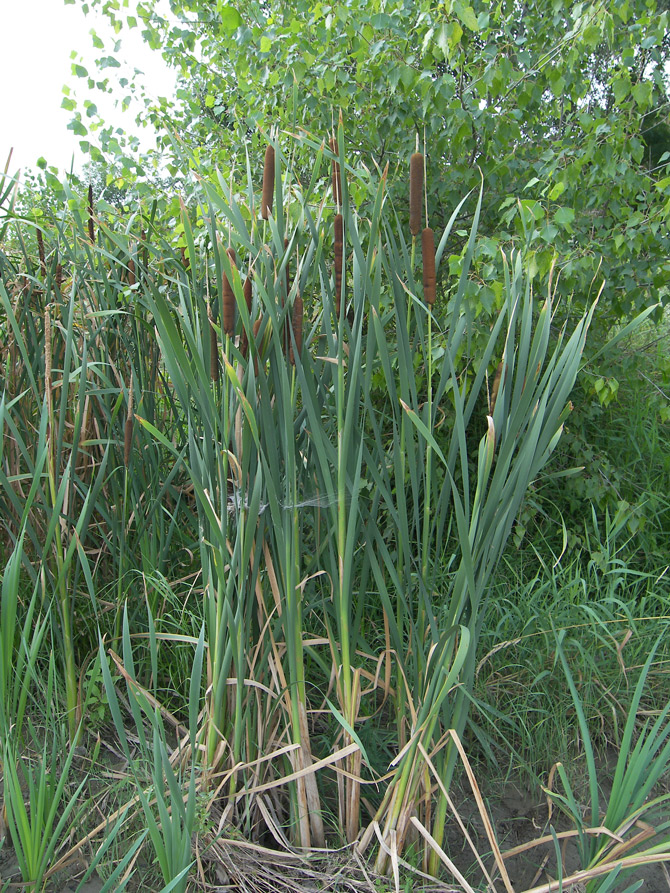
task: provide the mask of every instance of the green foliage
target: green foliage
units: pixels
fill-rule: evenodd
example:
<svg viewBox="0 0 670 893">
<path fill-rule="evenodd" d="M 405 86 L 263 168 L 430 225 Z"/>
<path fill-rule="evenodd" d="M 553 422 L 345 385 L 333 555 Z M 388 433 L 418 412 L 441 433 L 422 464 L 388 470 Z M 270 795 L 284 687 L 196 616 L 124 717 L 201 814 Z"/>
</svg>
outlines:
<svg viewBox="0 0 670 893">
<path fill-rule="evenodd" d="M 309 0 L 247 3 L 237 11 L 201 0 L 173 0 L 167 15 L 155 0 L 146 0 L 132 17 L 112 4 L 103 5 L 119 36 L 141 18 L 145 40 L 178 72 L 177 97 L 146 100 L 142 118 L 157 125 L 171 173 L 184 175 L 188 161 L 177 147 L 187 144 L 197 165 L 229 171 L 243 163 L 243 146 L 250 144 L 257 158 L 272 127 L 305 128 L 326 138 L 340 109 L 345 117 L 348 147 L 366 162 L 404 171 L 417 137 L 427 146 L 435 176 L 428 187 L 429 217 L 442 230 L 449 209 L 484 175 L 486 190 L 470 293 L 482 312 L 490 313 L 504 281 L 499 251 L 520 238 L 528 244 L 528 276 L 542 290 L 551 271 L 558 294 L 584 308 L 588 295 L 606 283 L 599 316 L 602 335 L 620 316 L 668 298 L 668 185 L 663 138 L 667 108 L 668 13 L 651 0 L 627 0 L 613 8 L 603 2 L 578 3 L 539 0 L 519 6 L 512 0 L 493 4 L 464 0 L 380 3 L 357 0 L 331 5 Z M 99 138 L 106 157 L 118 160 L 135 177 L 121 137 L 109 128 Z M 447 252 L 457 260 L 464 248 L 464 235 L 456 229 Z M 142 95 L 141 77 L 126 85 Z M 146 174 L 152 166 L 148 157 L 141 164 Z M 395 205 L 406 202 L 404 188 Z"/>
</svg>

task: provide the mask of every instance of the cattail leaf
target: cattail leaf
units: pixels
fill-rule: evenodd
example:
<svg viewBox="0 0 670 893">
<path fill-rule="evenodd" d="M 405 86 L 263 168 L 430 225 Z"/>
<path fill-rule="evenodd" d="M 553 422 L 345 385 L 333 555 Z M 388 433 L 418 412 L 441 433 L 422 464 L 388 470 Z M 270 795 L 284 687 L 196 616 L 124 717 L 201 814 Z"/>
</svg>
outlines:
<svg viewBox="0 0 670 893">
<path fill-rule="evenodd" d="M 233 287 L 228 273 L 224 269 L 222 288 L 222 316 L 223 330 L 225 334 L 231 336 L 234 334 L 235 322 L 235 313 L 236 301 Z M 234 249 L 228 248 L 226 252 L 229 260 L 232 277 L 236 269 L 236 255 Z"/>
<path fill-rule="evenodd" d="M 261 215 L 262 219 L 267 220 L 272 212 L 274 195 L 275 175 L 275 151 L 273 146 L 267 145 L 265 152 L 262 191 L 261 210 Z"/>
</svg>

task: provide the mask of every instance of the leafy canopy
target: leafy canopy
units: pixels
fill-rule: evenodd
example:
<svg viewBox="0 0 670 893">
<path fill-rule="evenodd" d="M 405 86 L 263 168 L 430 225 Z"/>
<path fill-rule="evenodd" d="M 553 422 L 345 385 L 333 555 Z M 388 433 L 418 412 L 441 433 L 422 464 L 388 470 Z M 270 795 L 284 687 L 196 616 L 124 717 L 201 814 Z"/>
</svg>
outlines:
<svg viewBox="0 0 670 893">
<path fill-rule="evenodd" d="M 88 0 L 82 7 L 101 6 L 120 36 L 125 28 L 141 27 L 145 40 L 179 72 L 177 95 L 154 100 L 142 92 L 141 77 L 123 84 L 146 102 L 140 118 L 157 125 L 162 136 L 160 150 L 173 176 L 185 171 L 179 147 L 187 145 L 198 164 L 227 170 L 242 163 L 245 147 L 258 155 L 272 125 L 327 135 L 340 108 L 344 115 L 348 149 L 367 163 L 399 169 L 388 179 L 401 185 L 396 207 L 406 202 L 404 173 L 418 137 L 428 154 L 428 205 L 431 225 L 441 228 L 461 197 L 484 177 L 487 191 L 470 295 L 478 313 L 498 311 L 502 289 L 500 249 L 520 238 L 530 253 L 530 275 L 545 283 L 556 260 L 552 278 L 560 293 L 581 305 L 606 281 L 600 312 L 605 326 L 649 304 L 668 301 L 670 192 L 667 59 L 670 47 L 667 0 L 624 0 L 620 3 L 543 0 L 485 2 L 481 0 L 348 0 L 332 3 L 301 0 L 234 3 L 205 0 Z M 103 127 L 93 158 L 128 154 L 123 136 Z M 448 249 L 453 273 L 460 266 L 465 240 L 456 234 Z M 111 90 L 110 54 L 105 48 L 98 64 L 105 74 L 104 89 Z M 147 156 L 123 172 L 133 179 L 151 166 Z M 84 117 L 70 98 L 75 114 L 73 127 L 87 135 Z"/>
</svg>

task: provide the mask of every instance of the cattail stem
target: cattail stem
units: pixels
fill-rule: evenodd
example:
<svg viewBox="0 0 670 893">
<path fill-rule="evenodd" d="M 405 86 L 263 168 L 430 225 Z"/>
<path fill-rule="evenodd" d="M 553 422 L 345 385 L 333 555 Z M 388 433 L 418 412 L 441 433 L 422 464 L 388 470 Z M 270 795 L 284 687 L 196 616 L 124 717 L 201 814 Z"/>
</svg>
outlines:
<svg viewBox="0 0 670 893">
<path fill-rule="evenodd" d="M 418 235 L 421 230 L 422 216 L 423 183 L 424 179 L 424 155 L 415 151 L 410 158 L 410 194 L 409 198 L 410 216 L 410 231 L 413 237 Z"/>
<path fill-rule="evenodd" d="M 272 211 L 274 192 L 275 170 L 275 150 L 271 145 L 267 145 L 265 153 L 262 191 L 261 212 L 261 218 L 267 221 Z"/>
<path fill-rule="evenodd" d="M 218 341 L 211 309 L 211 307 L 208 307 L 208 315 L 210 331 L 210 378 L 216 384 L 219 380 Z"/>
<path fill-rule="evenodd" d="M 344 233 L 343 214 L 336 214 L 334 220 L 334 255 L 335 277 L 335 302 L 336 316 L 340 316 L 342 290 L 343 266 Z"/>
<path fill-rule="evenodd" d="M 427 227 L 422 230 L 422 249 L 424 299 L 430 307 L 434 304 L 436 297 L 436 265 L 434 235 L 432 228 Z"/>
</svg>

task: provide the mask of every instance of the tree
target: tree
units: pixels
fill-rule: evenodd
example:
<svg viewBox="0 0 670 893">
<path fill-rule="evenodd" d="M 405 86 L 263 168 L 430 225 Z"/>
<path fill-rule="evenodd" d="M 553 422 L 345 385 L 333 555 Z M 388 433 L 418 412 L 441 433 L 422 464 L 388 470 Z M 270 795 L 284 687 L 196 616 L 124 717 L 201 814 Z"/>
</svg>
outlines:
<svg viewBox="0 0 670 893">
<path fill-rule="evenodd" d="M 668 159 L 657 148 L 668 107 L 668 13 L 651 0 L 628 0 L 614 8 L 605 2 L 569 3 L 564 0 L 502 0 L 494 5 L 480 1 L 347 0 L 333 4 L 304 0 L 269 0 L 234 6 L 219 0 L 170 0 L 168 13 L 162 0 L 141 0 L 130 15 L 116 2 L 92 1 L 102 6 L 118 33 L 142 21 L 144 39 L 181 73 L 176 97 L 153 103 L 146 97 L 143 118 L 159 126 L 172 173 L 185 169 L 179 147 L 187 145 L 198 165 L 229 171 L 248 148 L 257 157 L 273 125 L 286 131 L 302 127 L 326 138 L 340 109 L 344 115 L 348 151 L 368 164 L 391 165 L 398 209 L 407 203 L 404 171 L 418 140 L 427 150 L 429 220 L 439 229 L 460 199 L 484 176 L 486 197 L 470 293 L 477 314 L 496 311 L 501 291 L 500 249 L 521 239 L 531 256 L 531 273 L 543 290 L 551 274 L 552 286 L 580 307 L 605 282 L 600 314 L 604 330 L 620 317 L 669 297 Z M 448 248 L 452 270 L 458 266 L 464 245 L 457 234 Z M 102 146 L 123 155 L 123 141 L 109 129 Z M 140 80 L 125 86 L 141 95 Z M 100 65 L 108 69 L 110 56 L 101 56 Z"/>
</svg>

